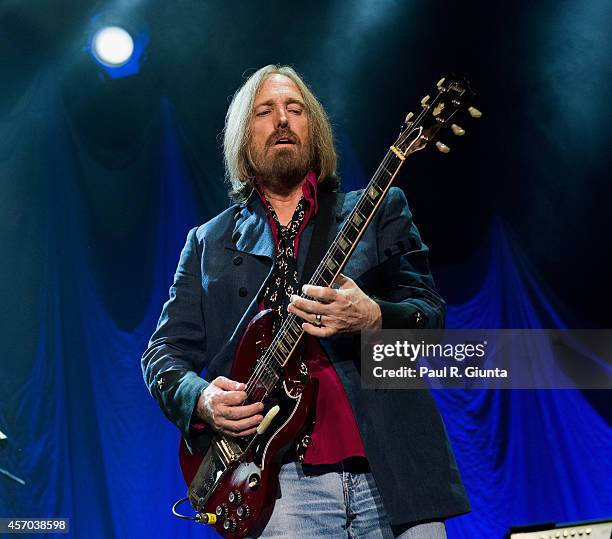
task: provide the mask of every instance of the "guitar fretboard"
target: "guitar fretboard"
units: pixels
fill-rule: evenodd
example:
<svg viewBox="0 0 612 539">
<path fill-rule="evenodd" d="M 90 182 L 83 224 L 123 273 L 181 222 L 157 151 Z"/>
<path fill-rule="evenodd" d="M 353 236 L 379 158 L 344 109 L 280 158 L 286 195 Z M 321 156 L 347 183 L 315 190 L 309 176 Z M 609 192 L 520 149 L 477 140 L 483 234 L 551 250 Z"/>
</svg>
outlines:
<svg viewBox="0 0 612 539">
<path fill-rule="evenodd" d="M 393 147 L 388 152 L 347 218 L 315 271 L 308 284 L 325 287 L 330 287 L 345 266 L 359 241 L 381 204 L 404 161 L 405 156 Z M 281 371 L 298 345 L 304 332 L 301 319 L 290 312 L 284 320 L 266 353 L 261 357 L 253 375 L 255 383 L 247 384 L 247 387 L 265 387 L 266 392 L 270 392 L 281 377 Z"/>
</svg>

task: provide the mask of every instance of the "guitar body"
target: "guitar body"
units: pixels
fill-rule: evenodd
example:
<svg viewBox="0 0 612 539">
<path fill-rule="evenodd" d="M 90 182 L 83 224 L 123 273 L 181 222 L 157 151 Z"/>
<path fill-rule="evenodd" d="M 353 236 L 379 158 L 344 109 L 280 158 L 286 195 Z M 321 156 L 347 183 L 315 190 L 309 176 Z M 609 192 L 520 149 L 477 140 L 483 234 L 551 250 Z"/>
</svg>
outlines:
<svg viewBox="0 0 612 539">
<path fill-rule="evenodd" d="M 259 533 L 265 526 L 271 515 L 278 492 L 278 474 L 285 454 L 312 420 L 316 399 L 316 381 L 310 379 L 305 364 L 301 362 L 296 351 L 282 369 L 283 379 L 278 381 L 264 400 L 264 418 L 272 409 L 273 418 L 264 432 L 243 438 L 235 438 L 220 434 L 215 435 L 206 454 L 190 453 L 181 439 L 179 459 L 184 478 L 189 487 L 188 495 L 192 505 L 198 512 L 217 515 L 216 522 L 209 524 L 221 535 L 228 538 L 239 538 Z M 235 381 L 247 382 L 258 367 L 258 361 L 272 342 L 272 327 L 278 315 L 276 311 L 268 310 L 260 313 L 250 322 L 237 348 L 230 377 Z M 263 394 L 265 387 L 253 388 L 248 392 L 252 395 Z M 274 406 L 278 406 L 278 412 L 274 415 Z"/>
</svg>

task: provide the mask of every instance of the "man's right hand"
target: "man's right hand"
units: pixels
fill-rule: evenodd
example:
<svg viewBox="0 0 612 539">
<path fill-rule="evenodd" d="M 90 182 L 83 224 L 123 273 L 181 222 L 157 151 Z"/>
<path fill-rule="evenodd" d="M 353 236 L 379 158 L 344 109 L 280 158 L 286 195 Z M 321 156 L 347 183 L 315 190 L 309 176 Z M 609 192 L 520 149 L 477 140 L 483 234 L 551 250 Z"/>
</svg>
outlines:
<svg viewBox="0 0 612 539">
<path fill-rule="evenodd" d="M 261 414 L 264 407 L 262 402 L 245 405 L 241 405 L 247 398 L 247 394 L 244 390 L 245 384 L 234 381 L 222 376 L 213 380 L 200 395 L 196 407 L 196 414 L 215 430 L 234 437 L 245 436 L 255 433 L 257 427 L 263 418 Z"/>
</svg>

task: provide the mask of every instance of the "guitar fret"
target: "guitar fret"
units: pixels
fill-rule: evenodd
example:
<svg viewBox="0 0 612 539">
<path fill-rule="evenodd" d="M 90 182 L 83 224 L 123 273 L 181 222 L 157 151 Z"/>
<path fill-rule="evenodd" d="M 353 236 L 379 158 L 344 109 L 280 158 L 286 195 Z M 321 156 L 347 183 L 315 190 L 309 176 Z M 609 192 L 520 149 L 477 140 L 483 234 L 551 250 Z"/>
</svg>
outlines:
<svg viewBox="0 0 612 539">
<path fill-rule="evenodd" d="M 297 333 L 295 329 L 291 324 L 290 326 L 288 326 L 286 330 L 287 338 L 291 338 L 295 343 L 297 340 Z"/>
<path fill-rule="evenodd" d="M 367 191 L 368 197 L 369 197 L 371 201 L 373 201 L 377 198 L 380 193 L 380 192 L 376 187 L 375 185 L 371 185 L 368 189 Z"/>
<path fill-rule="evenodd" d="M 277 350 L 279 349 L 275 349 L 274 351 L 273 349 L 272 355 L 279 365 L 283 365 L 284 363 L 284 358 L 281 356 L 277 355 L 279 351 Z"/>
<path fill-rule="evenodd" d="M 325 264 L 325 265 L 330 272 L 334 272 L 335 270 L 338 266 L 338 264 L 333 258 L 329 258 Z"/>
<path fill-rule="evenodd" d="M 355 243 L 358 233 L 358 229 L 354 226 L 352 222 L 348 221 L 347 222 L 345 226 L 345 230 L 343 230 L 343 234 L 353 243 Z"/>
<path fill-rule="evenodd" d="M 324 283 L 320 286 L 329 286 L 334 278 L 334 274 L 326 267 L 324 267 L 321 273 L 321 277 Z"/>
<path fill-rule="evenodd" d="M 398 171 L 397 170 L 401 166 L 402 162 L 398 156 L 393 152 L 389 152 L 386 157 L 383 161 L 383 163 L 385 163 L 394 167 L 395 171 L 394 173 Z"/>
<path fill-rule="evenodd" d="M 278 346 L 281 350 L 285 357 L 288 356 L 289 352 L 289 351 L 281 339 L 278 343 Z"/>
<path fill-rule="evenodd" d="M 355 233 L 355 238 L 357 237 L 359 230 L 359 228 L 352 222 L 348 222 L 347 225 L 348 227 L 346 232 Z"/>
<path fill-rule="evenodd" d="M 347 257 L 346 256 L 347 252 L 341 248 L 339 244 L 335 242 L 330 249 L 331 253 L 332 251 L 332 256 L 336 257 L 338 254 L 341 255 L 342 260 Z M 338 262 L 337 260 L 337 262 L 339 266 L 342 261 Z"/>
<path fill-rule="evenodd" d="M 337 243 L 340 248 L 344 253 L 348 252 L 349 249 L 351 245 L 350 244 L 342 233 L 340 233 L 338 237 Z"/>
<path fill-rule="evenodd" d="M 285 339 L 285 344 L 287 347 L 289 351 L 288 353 L 292 353 L 291 352 L 297 343 L 297 339 L 292 335 L 287 335 Z"/>
<path fill-rule="evenodd" d="M 287 326 L 287 330 L 292 333 L 291 334 L 296 341 L 299 336 L 301 331 L 301 327 L 295 324 L 299 324 L 296 318 L 294 318 L 294 320 Z"/>
<path fill-rule="evenodd" d="M 352 223 L 355 227 L 359 227 L 364 220 L 363 216 L 358 212 L 360 211 L 356 211 L 351 219 L 351 225 Z"/>
<path fill-rule="evenodd" d="M 337 267 L 342 265 L 344 261 L 345 257 L 345 253 L 341 250 L 337 244 L 336 245 L 335 244 L 331 250 L 330 248 L 330 256 L 333 260 L 336 266 Z"/>
<path fill-rule="evenodd" d="M 376 196 L 376 198 L 379 198 L 384 192 L 388 186 L 390 182 L 385 182 L 381 185 L 375 178 L 371 183 L 370 185 L 370 189 L 373 189 L 379 193 Z"/>
<path fill-rule="evenodd" d="M 360 203 L 362 210 L 364 210 L 366 215 L 371 215 L 376 205 L 374 201 L 369 198 L 369 194 L 368 192 L 368 197 L 362 199 Z"/>
</svg>

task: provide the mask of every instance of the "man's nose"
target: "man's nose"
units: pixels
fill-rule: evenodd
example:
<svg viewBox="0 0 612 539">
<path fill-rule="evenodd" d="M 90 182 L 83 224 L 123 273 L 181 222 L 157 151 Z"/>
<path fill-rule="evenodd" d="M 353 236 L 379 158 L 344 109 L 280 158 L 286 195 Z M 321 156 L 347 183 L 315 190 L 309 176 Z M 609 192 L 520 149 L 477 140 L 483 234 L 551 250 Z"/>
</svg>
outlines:
<svg viewBox="0 0 612 539">
<path fill-rule="evenodd" d="M 286 127 L 288 124 L 288 119 L 287 114 L 284 108 L 281 108 L 279 111 L 277 121 L 278 127 Z"/>
</svg>

